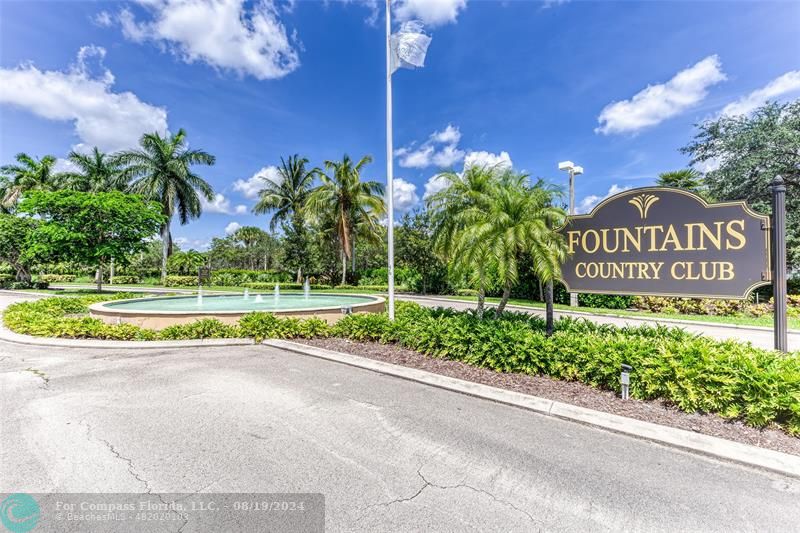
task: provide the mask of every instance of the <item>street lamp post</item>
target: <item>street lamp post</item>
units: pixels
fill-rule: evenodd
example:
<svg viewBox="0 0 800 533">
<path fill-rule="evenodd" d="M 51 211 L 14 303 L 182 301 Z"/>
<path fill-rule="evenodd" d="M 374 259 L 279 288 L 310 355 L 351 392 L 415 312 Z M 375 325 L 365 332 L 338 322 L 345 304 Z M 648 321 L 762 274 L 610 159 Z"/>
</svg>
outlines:
<svg viewBox="0 0 800 533">
<path fill-rule="evenodd" d="M 569 215 L 575 215 L 574 179 L 577 176 L 583 174 L 583 167 L 576 165 L 571 161 L 564 161 L 559 163 L 558 168 L 562 171 L 567 171 L 569 176 Z M 578 293 L 570 293 L 570 306 L 574 307 L 578 306 Z"/>
</svg>

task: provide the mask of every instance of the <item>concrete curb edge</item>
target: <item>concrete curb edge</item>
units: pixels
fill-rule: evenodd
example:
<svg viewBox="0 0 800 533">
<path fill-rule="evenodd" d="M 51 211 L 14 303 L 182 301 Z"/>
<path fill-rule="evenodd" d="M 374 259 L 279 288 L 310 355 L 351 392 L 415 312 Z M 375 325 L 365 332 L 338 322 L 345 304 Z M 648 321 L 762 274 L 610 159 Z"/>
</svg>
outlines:
<svg viewBox="0 0 800 533">
<path fill-rule="evenodd" d="M 581 407 L 420 370 L 284 340 L 265 340 L 262 344 L 309 356 L 320 358 L 436 387 L 529 410 L 539 414 L 576 422 L 708 456 L 789 476 L 800 478 L 800 458 L 792 455 L 710 436 Z"/>
<path fill-rule="evenodd" d="M 38 346 L 69 348 L 112 349 L 143 349 L 176 348 L 219 346 L 242 346 L 255 344 L 254 339 L 209 339 L 187 340 L 155 341 L 130 341 L 56 338 L 50 337 L 39 337 L 15 333 L 0 325 L 0 341 L 4 341 L 19 344 Z"/>
</svg>

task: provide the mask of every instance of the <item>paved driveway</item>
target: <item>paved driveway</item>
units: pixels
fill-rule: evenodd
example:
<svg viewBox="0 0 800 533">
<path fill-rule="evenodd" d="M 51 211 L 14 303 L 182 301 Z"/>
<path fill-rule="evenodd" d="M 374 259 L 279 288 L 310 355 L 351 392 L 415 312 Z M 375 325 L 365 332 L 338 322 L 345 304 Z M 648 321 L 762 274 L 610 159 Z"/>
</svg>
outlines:
<svg viewBox="0 0 800 533">
<path fill-rule="evenodd" d="M 0 491 L 49 492 L 320 492 L 325 495 L 328 531 L 621 531 L 796 531 L 800 502 L 800 481 L 717 461 L 503 405 L 264 346 L 141 350 L 51 349 L 0 343 Z M 190 521 L 182 531 L 207 530 Z"/>
</svg>

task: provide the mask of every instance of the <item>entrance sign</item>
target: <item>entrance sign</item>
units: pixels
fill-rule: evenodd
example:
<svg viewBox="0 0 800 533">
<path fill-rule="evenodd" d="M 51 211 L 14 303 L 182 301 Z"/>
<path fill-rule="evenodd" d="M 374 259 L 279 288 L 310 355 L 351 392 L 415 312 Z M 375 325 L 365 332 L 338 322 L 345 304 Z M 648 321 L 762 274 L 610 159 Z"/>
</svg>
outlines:
<svg viewBox="0 0 800 533">
<path fill-rule="evenodd" d="M 602 201 L 587 215 L 570 216 L 564 226 L 558 230 L 565 238 L 570 255 L 562 267 L 562 280 L 569 292 L 744 299 L 755 288 L 769 283 L 771 277 L 770 260 L 769 217 L 754 212 L 743 202 L 706 203 L 701 197 L 683 190 L 671 188 L 648 187 L 625 191 Z"/>
</svg>

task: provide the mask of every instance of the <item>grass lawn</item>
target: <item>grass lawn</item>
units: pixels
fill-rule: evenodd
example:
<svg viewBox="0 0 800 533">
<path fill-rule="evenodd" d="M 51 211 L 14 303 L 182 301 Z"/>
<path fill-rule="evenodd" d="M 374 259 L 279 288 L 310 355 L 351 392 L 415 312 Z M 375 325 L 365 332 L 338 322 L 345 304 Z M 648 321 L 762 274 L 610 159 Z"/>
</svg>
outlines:
<svg viewBox="0 0 800 533">
<path fill-rule="evenodd" d="M 567 305 L 555 304 L 555 309 L 562 311 L 576 311 L 601 315 L 626 316 L 645 318 L 653 318 L 674 319 L 701 322 L 740 325 L 773 327 L 773 315 L 766 315 L 759 317 L 699 315 L 663 313 L 656 313 L 640 311 L 585 307 L 573 308 Z M 546 306 L 543 302 L 511 298 L 508 305 L 514 305 L 542 309 Z M 794 318 L 788 318 L 788 329 L 800 332 L 800 319 Z M 470 296 L 444 296 L 449 299 L 477 301 L 477 297 Z M 493 297 L 487 297 L 486 302 L 498 303 L 501 298 Z"/>
</svg>

